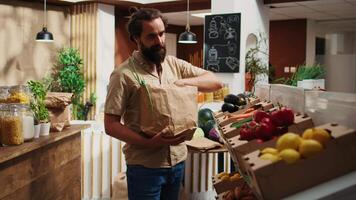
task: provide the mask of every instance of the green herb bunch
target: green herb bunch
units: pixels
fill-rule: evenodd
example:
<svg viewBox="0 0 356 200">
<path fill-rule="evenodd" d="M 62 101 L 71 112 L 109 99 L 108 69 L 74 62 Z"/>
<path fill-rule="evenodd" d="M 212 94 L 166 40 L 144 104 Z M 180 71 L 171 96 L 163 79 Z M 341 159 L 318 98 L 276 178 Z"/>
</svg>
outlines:
<svg viewBox="0 0 356 200">
<path fill-rule="evenodd" d="M 30 107 L 34 114 L 35 122 L 37 123 L 41 122 L 45 122 L 49 121 L 49 112 L 47 108 L 45 107 L 45 103 L 44 103 L 47 91 L 46 90 L 44 84 L 39 81 L 35 81 L 31 80 L 27 82 L 27 84 L 32 93 L 32 97 L 30 103 Z"/>
</svg>

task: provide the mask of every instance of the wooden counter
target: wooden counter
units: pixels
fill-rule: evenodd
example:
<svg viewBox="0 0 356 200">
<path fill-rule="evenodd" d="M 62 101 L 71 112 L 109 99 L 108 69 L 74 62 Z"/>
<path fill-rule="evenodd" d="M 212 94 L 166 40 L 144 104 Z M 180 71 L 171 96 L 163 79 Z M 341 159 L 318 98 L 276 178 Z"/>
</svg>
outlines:
<svg viewBox="0 0 356 200">
<path fill-rule="evenodd" d="M 62 199 L 81 199 L 81 130 L 88 128 L 90 125 L 73 125 L 61 132 L 52 133 L 48 136 L 41 137 L 18 146 L 0 147 L 0 200 L 15 199 Z"/>
</svg>

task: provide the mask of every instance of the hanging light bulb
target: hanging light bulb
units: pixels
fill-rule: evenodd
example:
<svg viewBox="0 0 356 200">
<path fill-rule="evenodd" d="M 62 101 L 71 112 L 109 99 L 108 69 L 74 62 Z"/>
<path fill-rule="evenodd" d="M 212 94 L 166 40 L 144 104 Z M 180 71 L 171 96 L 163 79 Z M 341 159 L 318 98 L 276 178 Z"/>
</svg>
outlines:
<svg viewBox="0 0 356 200">
<path fill-rule="evenodd" d="M 185 32 L 181 33 L 179 36 L 178 43 L 189 44 L 193 44 L 197 43 L 196 36 L 197 35 L 192 32 L 190 32 L 189 17 L 189 0 L 187 0 L 187 21 L 186 28 Z"/>
<path fill-rule="evenodd" d="M 44 0 L 44 22 L 42 31 L 38 32 L 36 36 L 36 41 L 41 42 L 53 42 L 53 35 L 52 33 L 47 31 L 47 19 L 46 14 L 47 16 L 46 9 L 46 0 Z"/>
</svg>

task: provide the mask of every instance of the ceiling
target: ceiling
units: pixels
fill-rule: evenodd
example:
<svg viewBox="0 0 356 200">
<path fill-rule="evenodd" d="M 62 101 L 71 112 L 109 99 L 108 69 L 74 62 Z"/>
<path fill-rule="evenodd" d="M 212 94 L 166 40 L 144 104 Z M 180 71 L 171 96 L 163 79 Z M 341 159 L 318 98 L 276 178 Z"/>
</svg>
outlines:
<svg viewBox="0 0 356 200">
<path fill-rule="evenodd" d="M 341 26 L 345 28 L 352 29 L 356 29 L 356 0 L 316 0 L 312 1 L 303 1 L 280 3 L 274 3 L 268 4 L 270 13 L 270 20 L 277 20 L 300 19 L 311 19 L 325 24 L 329 21 L 334 26 Z M 164 13 L 165 17 L 167 17 L 170 24 L 185 26 L 186 22 L 186 11 L 181 12 L 176 12 Z M 190 16 L 190 25 L 204 25 L 204 18 L 200 18 L 192 16 Z M 210 9 L 206 10 L 201 10 L 191 11 L 190 14 L 203 13 L 210 13 Z"/>
<path fill-rule="evenodd" d="M 304 18 L 316 20 L 328 20 L 351 19 L 356 19 L 356 0 L 318 0 L 316 1 L 305 1 L 299 2 L 281 3 L 269 4 L 270 8 L 270 20 L 278 20 L 295 19 Z"/>
</svg>

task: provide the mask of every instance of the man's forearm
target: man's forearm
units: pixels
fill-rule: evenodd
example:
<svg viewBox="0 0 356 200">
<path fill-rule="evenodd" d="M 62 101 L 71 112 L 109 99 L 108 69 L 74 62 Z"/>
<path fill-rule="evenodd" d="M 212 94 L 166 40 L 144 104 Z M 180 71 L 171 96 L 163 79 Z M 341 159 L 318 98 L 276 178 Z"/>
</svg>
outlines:
<svg viewBox="0 0 356 200">
<path fill-rule="evenodd" d="M 202 92 L 212 92 L 222 88 L 222 84 L 212 72 L 207 72 L 202 75 L 201 76 L 183 79 L 180 80 L 183 81 L 184 85 L 194 86 L 198 87 L 198 90 Z"/>
<path fill-rule="evenodd" d="M 115 138 L 125 142 L 129 144 L 139 145 L 146 146 L 148 145 L 149 139 L 145 138 L 142 136 L 136 133 L 130 129 L 126 126 L 122 124 L 118 121 L 110 120 L 111 119 L 106 119 L 105 122 L 105 130 L 107 134 Z"/>
</svg>

